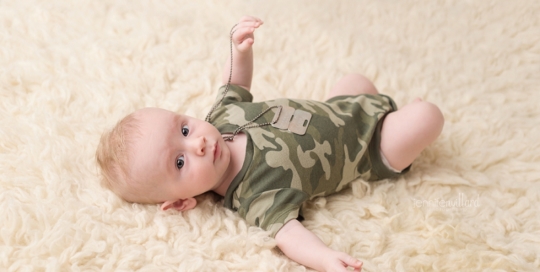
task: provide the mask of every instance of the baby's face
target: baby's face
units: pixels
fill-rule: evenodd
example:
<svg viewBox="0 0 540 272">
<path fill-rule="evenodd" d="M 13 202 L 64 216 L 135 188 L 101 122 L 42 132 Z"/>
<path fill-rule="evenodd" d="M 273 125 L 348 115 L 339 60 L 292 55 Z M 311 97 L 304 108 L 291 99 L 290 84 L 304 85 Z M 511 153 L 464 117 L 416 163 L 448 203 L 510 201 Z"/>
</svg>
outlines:
<svg viewBox="0 0 540 272">
<path fill-rule="evenodd" d="M 136 137 L 130 168 L 134 178 L 144 182 L 151 182 L 156 185 L 152 190 L 150 197 L 158 202 L 190 198 L 214 189 L 222 183 L 230 162 L 230 151 L 218 130 L 208 122 L 156 108 L 145 108 L 136 113 L 141 122 L 142 137 Z"/>
</svg>

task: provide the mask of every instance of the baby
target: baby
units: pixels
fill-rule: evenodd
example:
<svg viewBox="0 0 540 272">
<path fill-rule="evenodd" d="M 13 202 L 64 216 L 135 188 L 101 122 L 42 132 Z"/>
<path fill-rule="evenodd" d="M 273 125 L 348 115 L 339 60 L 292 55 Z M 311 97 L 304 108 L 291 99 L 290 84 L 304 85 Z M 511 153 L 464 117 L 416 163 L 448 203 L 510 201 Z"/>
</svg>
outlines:
<svg viewBox="0 0 540 272">
<path fill-rule="evenodd" d="M 197 206 L 196 196 L 212 191 L 224 197 L 224 205 L 235 211 L 249 223 L 269 231 L 285 255 L 302 264 L 320 271 L 345 271 L 349 268 L 361 271 L 362 262 L 345 253 L 332 250 L 300 223 L 302 205 L 305 201 L 339 191 L 350 182 L 358 178 L 371 181 L 396 177 L 406 172 L 413 161 L 441 132 L 444 121 L 440 110 L 434 105 L 418 99 L 398 110 L 392 98 L 379 94 L 371 82 L 361 75 L 354 74 L 343 77 L 333 88 L 324 102 L 293 99 L 279 99 L 262 102 L 253 102 L 250 90 L 252 80 L 254 31 L 264 23 L 258 18 L 246 16 L 231 31 L 231 57 L 224 68 L 223 83 L 213 108 L 205 121 L 157 108 L 146 108 L 138 110 L 121 120 L 114 129 L 102 136 L 97 152 L 97 160 L 102 170 L 104 185 L 127 201 L 141 203 L 160 203 L 163 210 L 172 209 L 184 212 Z"/>
</svg>

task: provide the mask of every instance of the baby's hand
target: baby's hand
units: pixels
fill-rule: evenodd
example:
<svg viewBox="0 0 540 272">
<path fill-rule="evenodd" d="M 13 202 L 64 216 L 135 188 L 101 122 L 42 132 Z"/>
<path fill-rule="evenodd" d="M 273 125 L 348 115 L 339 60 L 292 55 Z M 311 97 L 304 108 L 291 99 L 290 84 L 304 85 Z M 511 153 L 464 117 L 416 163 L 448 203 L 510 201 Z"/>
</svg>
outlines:
<svg viewBox="0 0 540 272">
<path fill-rule="evenodd" d="M 244 16 L 240 21 L 234 28 L 232 31 L 232 35 L 231 39 L 237 51 L 241 52 L 245 52 L 251 49 L 254 42 L 254 34 L 255 29 L 262 25 L 263 21 L 258 18 L 250 16 Z"/>
<path fill-rule="evenodd" d="M 334 251 L 333 254 L 326 255 L 325 266 L 326 271 L 354 271 L 361 272 L 363 263 L 347 254 L 342 252 Z M 347 268 L 352 268 L 355 270 L 350 270 Z"/>
</svg>

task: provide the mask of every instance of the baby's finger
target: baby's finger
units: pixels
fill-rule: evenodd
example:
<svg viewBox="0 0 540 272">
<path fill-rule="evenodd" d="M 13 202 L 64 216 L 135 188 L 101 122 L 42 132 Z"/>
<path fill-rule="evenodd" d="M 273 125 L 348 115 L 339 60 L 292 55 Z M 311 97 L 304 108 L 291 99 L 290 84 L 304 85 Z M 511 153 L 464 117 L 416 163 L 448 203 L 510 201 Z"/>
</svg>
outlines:
<svg viewBox="0 0 540 272">
<path fill-rule="evenodd" d="M 233 41 L 234 41 L 238 44 L 243 42 L 245 39 L 254 37 L 253 36 L 253 33 L 255 29 L 255 27 L 241 27 L 235 29 L 233 35 Z"/>
<path fill-rule="evenodd" d="M 363 263 L 360 261 L 348 255 L 343 253 L 343 255 L 338 258 L 347 266 L 353 267 L 355 270 L 353 271 L 360 271 L 362 267 Z"/>
<path fill-rule="evenodd" d="M 261 24 L 264 22 L 260 19 L 256 17 L 252 16 L 243 16 L 240 20 L 239 22 L 257 22 Z"/>
<path fill-rule="evenodd" d="M 248 38 L 246 39 L 236 46 L 237 50 L 240 52 L 244 52 L 248 50 L 253 45 L 254 41 L 252 38 Z"/>
<path fill-rule="evenodd" d="M 241 22 L 237 24 L 234 29 L 236 30 L 242 28 L 257 28 L 262 24 L 258 22 Z"/>
<path fill-rule="evenodd" d="M 241 42 L 236 43 L 236 48 L 241 52 L 243 52 L 249 49 L 254 44 L 254 40 L 252 36 L 250 37 L 246 37 L 240 41 Z"/>
</svg>

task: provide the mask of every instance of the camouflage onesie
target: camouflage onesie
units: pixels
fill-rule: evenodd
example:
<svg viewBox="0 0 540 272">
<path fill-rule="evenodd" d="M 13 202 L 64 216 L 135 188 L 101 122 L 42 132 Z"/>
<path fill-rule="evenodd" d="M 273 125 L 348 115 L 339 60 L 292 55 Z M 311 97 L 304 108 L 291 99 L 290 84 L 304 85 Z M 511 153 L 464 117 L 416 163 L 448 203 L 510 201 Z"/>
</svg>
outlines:
<svg viewBox="0 0 540 272">
<path fill-rule="evenodd" d="M 222 134 L 231 133 L 254 118 L 266 109 L 274 105 L 283 105 L 309 112 L 313 115 L 304 135 L 298 135 L 269 125 L 242 130 L 247 136 L 246 154 L 243 167 L 232 182 L 225 196 L 224 203 L 226 207 L 238 212 L 248 223 L 270 231 L 273 237 L 288 220 L 299 218 L 301 205 L 307 200 L 339 191 L 350 182 L 358 178 L 371 181 L 398 176 L 383 164 L 380 155 L 380 131 L 383 119 L 386 114 L 398 109 L 392 99 L 384 95 L 339 96 L 323 102 L 293 99 L 279 99 L 254 103 L 250 92 L 238 86 L 231 85 L 229 90 L 221 105 L 214 111 L 211 122 Z M 272 121 L 274 114 L 272 109 L 254 121 L 259 124 Z M 217 99 L 221 99 L 225 86 L 220 88 Z"/>
</svg>

